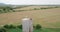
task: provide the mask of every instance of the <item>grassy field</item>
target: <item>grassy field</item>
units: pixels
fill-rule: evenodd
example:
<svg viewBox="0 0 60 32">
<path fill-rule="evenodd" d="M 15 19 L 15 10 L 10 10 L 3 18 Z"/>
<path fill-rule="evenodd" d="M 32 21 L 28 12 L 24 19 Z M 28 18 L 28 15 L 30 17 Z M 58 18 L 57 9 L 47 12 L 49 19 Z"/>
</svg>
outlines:
<svg viewBox="0 0 60 32">
<path fill-rule="evenodd" d="M 41 30 L 40 29 L 38 30 L 36 29 L 32 31 L 34 32 L 60 32 L 60 28 L 45 28 Z M 22 30 L 20 29 L 11 29 L 7 30 L 7 32 L 22 32 Z"/>
<path fill-rule="evenodd" d="M 23 8 L 19 9 L 21 8 L 17 9 L 13 9 L 17 11 L 22 10 L 28 10 L 26 11 L 16 12 L 4 13 L 0 14 L 0 26 L 3 25 L 8 24 L 12 24 L 16 25 L 21 24 L 22 20 L 21 19 L 25 17 L 26 16 L 27 16 L 33 19 L 33 25 L 40 24 L 43 28 L 41 31 L 41 32 L 56 32 L 60 32 L 59 29 L 60 31 L 60 8 L 47 9 L 39 10 L 32 10 L 32 9 L 37 7 L 38 8 L 41 6 L 36 7 L 38 6 L 34 7 L 36 6 L 30 6 L 32 7 L 27 7 Z M 22 30 L 18 29 L 12 29 L 7 31 L 12 32 L 18 32 L 16 31 L 20 32 Z M 40 31 L 41 30 L 34 30 L 34 32 L 40 32 Z M 45 5 L 45 7 L 46 7 L 46 6 Z"/>
</svg>

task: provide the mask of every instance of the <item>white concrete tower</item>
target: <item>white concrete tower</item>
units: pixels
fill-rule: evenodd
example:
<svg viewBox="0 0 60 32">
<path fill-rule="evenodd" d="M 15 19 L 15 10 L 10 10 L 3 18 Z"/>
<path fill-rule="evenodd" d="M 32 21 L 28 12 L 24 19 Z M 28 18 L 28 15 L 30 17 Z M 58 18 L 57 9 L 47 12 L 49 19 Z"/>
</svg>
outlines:
<svg viewBox="0 0 60 32">
<path fill-rule="evenodd" d="M 22 19 L 22 24 L 23 32 L 33 32 L 33 27 L 32 18 L 29 18 L 27 17 Z"/>
</svg>

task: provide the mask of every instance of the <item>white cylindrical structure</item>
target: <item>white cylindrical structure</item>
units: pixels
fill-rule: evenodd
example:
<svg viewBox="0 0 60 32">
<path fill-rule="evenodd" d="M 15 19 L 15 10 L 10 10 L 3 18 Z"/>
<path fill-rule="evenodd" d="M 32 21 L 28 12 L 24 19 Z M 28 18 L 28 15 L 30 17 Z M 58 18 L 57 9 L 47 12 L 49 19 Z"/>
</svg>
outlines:
<svg viewBox="0 0 60 32">
<path fill-rule="evenodd" d="M 22 20 L 22 24 L 23 32 L 33 32 L 33 28 L 32 19 L 30 18 L 23 18 Z"/>
</svg>

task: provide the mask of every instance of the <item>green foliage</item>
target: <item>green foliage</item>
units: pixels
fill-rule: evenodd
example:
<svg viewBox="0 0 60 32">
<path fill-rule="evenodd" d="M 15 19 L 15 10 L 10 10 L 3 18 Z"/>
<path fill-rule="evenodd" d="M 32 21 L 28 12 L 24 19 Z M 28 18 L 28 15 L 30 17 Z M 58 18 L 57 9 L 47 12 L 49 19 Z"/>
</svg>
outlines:
<svg viewBox="0 0 60 32">
<path fill-rule="evenodd" d="M 12 25 L 4 25 L 4 28 L 8 29 L 17 28 L 11 24 Z"/>
<path fill-rule="evenodd" d="M 17 29 L 10 29 L 6 31 L 8 32 L 22 32 L 22 29 L 15 28 Z"/>
<path fill-rule="evenodd" d="M 49 9 L 47 8 L 39 8 L 42 9 Z"/>
<path fill-rule="evenodd" d="M 2 13 L 2 10 L 0 10 L 0 13 Z"/>
<path fill-rule="evenodd" d="M 14 10 L 11 11 L 16 12 Z"/>
<path fill-rule="evenodd" d="M 39 8 L 35 8 L 32 10 L 41 10 Z"/>
<path fill-rule="evenodd" d="M 8 13 L 7 12 L 5 8 L 3 9 L 4 13 Z"/>
<path fill-rule="evenodd" d="M 35 7 L 34 10 L 37 10 Z"/>
<path fill-rule="evenodd" d="M 6 29 L 0 28 L 0 32 L 6 32 Z"/>
<path fill-rule="evenodd" d="M 37 24 L 35 28 L 37 29 L 41 29 L 42 28 L 40 24 Z"/>
<path fill-rule="evenodd" d="M 10 8 L 10 10 L 13 10 L 13 8 Z"/>
<path fill-rule="evenodd" d="M 36 28 L 33 24 L 33 29 L 35 29 Z"/>
<path fill-rule="evenodd" d="M 46 7 L 38 8 L 34 8 L 34 10 L 39 10 L 42 9 L 40 10 L 47 9 L 58 8 L 57 6 L 53 7 Z"/>
<path fill-rule="evenodd" d="M 35 25 L 37 26 L 33 25 L 34 28 L 37 28 L 32 31 L 34 32 L 60 32 L 60 28 L 42 28 L 41 30 L 41 25 L 39 24 Z M 22 28 L 21 30 L 22 26 L 23 25 L 18 25 L 17 28 L 13 29 L 10 28 L 8 29 L 3 28 L 5 27 L 1 28 L 0 26 L 0 32 L 22 32 Z M 9 25 L 3 25 L 6 26 L 10 26 L 13 27 L 11 26 L 15 27 L 17 27 L 12 25 L 12 24 Z"/>
<path fill-rule="evenodd" d="M 0 13 L 4 13 L 11 12 L 9 11 L 16 12 L 12 10 L 14 9 L 11 7 L 0 7 L 1 11 L 0 9 Z"/>
<path fill-rule="evenodd" d="M 17 28 L 22 29 L 22 25 L 18 25 Z"/>
<path fill-rule="evenodd" d="M 57 5 L 55 8 L 59 8 Z"/>
</svg>

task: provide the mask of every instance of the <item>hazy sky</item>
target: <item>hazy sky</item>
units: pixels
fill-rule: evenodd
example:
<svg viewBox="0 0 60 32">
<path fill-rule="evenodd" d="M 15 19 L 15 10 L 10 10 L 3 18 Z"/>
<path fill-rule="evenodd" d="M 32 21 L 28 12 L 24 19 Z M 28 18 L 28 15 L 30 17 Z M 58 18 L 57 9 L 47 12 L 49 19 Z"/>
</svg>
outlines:
<svg viewBox="0 0 60 32">
<path fill-rule="evenodd" d="M 13 4 L 17 5 L 15 4 L 20 5 L 29 5 L 34 4 L 38 5 L 39 3 L 39 5 L 44 4 L 60 4 L 60 0 L 0 0 L 0 3 L 12 4 Z"/>
</svg>

